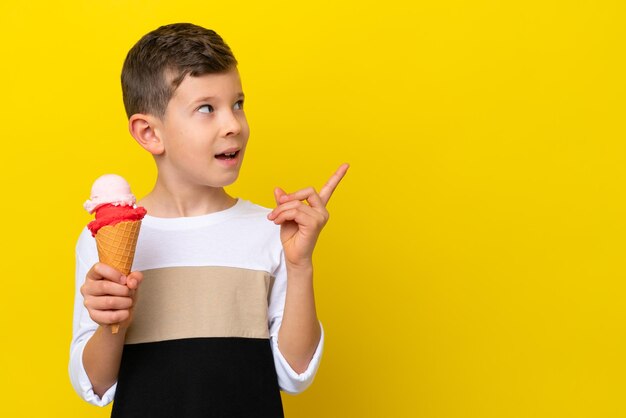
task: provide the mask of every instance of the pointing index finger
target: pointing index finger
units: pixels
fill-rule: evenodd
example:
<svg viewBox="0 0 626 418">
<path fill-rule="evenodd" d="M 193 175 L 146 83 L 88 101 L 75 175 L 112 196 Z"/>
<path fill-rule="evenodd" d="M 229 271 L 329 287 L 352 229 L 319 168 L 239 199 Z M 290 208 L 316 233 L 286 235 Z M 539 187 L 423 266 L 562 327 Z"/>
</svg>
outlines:
<svg viewBox="0 0 626 418">
<path fill-rule="evenodd" d="M 345 175 L 349 167 L 349 164 L 346 163 L 342 164 L 321 189 L 319 194 L 325 206 L 330 198 L 332 194 L 342 179 Z"/>
</svg>

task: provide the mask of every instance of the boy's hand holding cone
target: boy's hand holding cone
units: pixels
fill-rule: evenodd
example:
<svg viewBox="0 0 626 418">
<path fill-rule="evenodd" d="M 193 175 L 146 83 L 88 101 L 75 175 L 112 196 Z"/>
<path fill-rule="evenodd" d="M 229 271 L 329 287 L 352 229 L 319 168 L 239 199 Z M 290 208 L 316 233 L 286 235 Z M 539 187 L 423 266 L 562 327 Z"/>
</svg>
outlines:
<svg viewBox="0 0 626 418">
<path fill-rule="evenodd" d="M 133 272 L 128 275 L 122 275 L 119 271 L 104 263 L 96 263 L 88 272 L 84 283 L 81 289 L 85 305 L 92 319 L 101 326 L 112 326 L 112 332 L 117 333 L 120 325 L 125 327 L 131 322 L 132 310 L 136 300 L 136 292 L 143 278 L 142 272 Z"/>
</svg>

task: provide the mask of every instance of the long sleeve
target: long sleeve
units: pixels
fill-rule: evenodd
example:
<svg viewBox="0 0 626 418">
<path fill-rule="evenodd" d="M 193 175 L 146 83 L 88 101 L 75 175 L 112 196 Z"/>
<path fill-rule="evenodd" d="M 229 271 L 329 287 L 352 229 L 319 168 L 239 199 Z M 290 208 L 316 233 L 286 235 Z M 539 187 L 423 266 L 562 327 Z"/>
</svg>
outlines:
<svg viewBox="0 0 626 418">
<path fill-rule="evenodd" d="M 320 364 L 324 342 L 324 332 L 322 327 L 320 340 L 313 356 L 307 368 L 304 372 L 299 374 L 294 371 L 282 354 L 279 347 L 278 335 L 282 321 L 287 287 L 287 277 L 285 265 L 284 255 L 281 249 L 281 260 L 279 265 L 273 274 L 275 278 L 271 291 L 269 304 L 270 338 L 279 385 L 282 391 L 292 394 L 302 393 L 313 381 Z"/>
<path fill-rule="evenodd" d="M 73 314 L 73 331 L 70 349 L 69 372 L 71 384 L 82 399 L 97 406 L 104 406 L 112 402 L 115 393 L 116 385 L 112 386 L 101 398 L 94 393 L 92 385 L 85 371 L 82 360 L 83 351 L 88 340 L 94 333 L 98 326 L 90 317 L 83 303 L 83 299 L 80 289 L 90 268 L 98 261 L 97 252 L 94 241 L 87 228 L 81 233 L 76 246 L 76 263 L 74 309 Z"/>
</svg>

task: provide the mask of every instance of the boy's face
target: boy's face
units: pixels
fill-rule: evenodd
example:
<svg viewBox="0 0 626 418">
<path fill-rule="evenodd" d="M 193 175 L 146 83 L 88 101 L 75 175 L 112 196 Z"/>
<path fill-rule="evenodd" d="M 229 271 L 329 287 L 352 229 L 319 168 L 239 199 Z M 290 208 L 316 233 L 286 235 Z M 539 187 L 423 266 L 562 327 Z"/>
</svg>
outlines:
<svg viewBox="0 0 626 418">
<path fill-rule="evenodd" d="M 165 151 L 160 157 L 159 174 L 180 187 L 191 186 L 200 186 L 223 187 L 233 183 L 238 176 L 249 135 L 249 129 L 243 108 L 243 92 L 238 71 L 234 68 L 225 73 L 204 75 L 196 77 L 186 76 L 169 102 L 164 116 L 155 128 L 159 132 Z"/>
</svg>

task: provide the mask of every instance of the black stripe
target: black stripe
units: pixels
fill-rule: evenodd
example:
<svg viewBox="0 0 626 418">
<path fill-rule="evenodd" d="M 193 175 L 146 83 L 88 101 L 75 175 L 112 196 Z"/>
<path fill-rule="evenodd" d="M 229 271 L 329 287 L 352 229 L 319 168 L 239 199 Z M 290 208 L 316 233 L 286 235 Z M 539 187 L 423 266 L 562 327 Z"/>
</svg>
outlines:
<svg viewBox="0 0 626 418">
<path fill-rule="evenodd" d="M 196 338 L 127 345 L 124 348 L 112 413 L 113 418 L 139 417 L 144 418 L 176 417 L 187 418 L 251 418 L 280 418 L 284 416 L 269 339 L 229 338 Z"/>
</svg>

